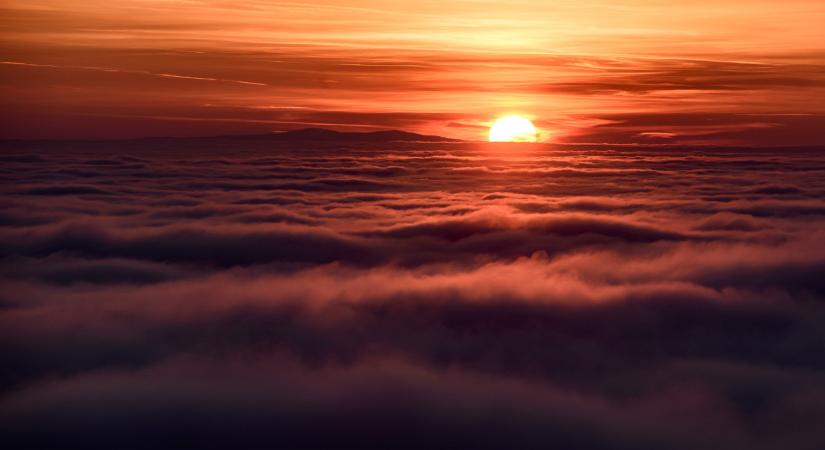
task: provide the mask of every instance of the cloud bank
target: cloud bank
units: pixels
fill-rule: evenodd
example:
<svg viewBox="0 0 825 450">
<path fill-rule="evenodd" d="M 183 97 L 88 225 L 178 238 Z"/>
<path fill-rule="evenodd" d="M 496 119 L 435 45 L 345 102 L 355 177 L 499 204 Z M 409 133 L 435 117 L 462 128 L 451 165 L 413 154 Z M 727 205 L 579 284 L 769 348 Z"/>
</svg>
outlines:
<svg viewBox="0 0 825 450">
<path fill-rule="evenodd" d="M 73 148 L 48 146 L 4 153 L 0 247 L 3 291 L 0 297 L 0 430 L 15 447 L 41 448 L 59 444 L 85 448 L 254 447 L 270 444 L 297 446 L 544 448 L 551 446 L 573 449 L 822 448 L 825 406 L 825 231 L 825 159 L 813 151 L 776 151 L 616 149 L 586 150 L 456 144 L 399 144 L 390 148 L 289 149 L 247 141 L 227 152 L 221 143 L 199 143 L 190 148 L 158 141 L 153 144 L 90 144 Z"/>
</svg>

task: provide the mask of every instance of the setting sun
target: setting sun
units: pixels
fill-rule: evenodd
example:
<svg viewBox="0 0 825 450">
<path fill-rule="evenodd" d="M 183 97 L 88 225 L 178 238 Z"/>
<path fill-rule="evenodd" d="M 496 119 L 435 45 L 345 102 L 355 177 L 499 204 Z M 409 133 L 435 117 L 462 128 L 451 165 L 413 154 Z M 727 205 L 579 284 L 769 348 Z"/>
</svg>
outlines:
<svg viewBox="0 0 825 450">
<path fill-rule="evenodd" d="M 489 142 L 537 142 L 537 132 L 535 127 L 530 120 L 524 117 L 514 115 L 512 116 L 507 116 L 497 119 L 490 129 L 489 134 Z"/>
</svg>

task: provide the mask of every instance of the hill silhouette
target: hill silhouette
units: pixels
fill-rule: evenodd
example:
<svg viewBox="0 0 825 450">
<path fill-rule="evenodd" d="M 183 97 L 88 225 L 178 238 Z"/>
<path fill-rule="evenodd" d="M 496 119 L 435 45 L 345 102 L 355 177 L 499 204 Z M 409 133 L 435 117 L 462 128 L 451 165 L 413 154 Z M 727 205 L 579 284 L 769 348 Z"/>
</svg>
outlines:
<svg viewBox="0 0 825 450">
<path fill-rule="evenodd" d="M 435 142 L 448 141 L 457 141 L 456 139 L 452 139 L 440 136 L 420 134 L 398 130 L 391 130 L 368 132 L 344 132 L 322 128 L 306 128 L 265 135 L 271 139 L 281 140 L 310 141 L 361 141 L 377 142 L 400 141 Z"/>
</svg>

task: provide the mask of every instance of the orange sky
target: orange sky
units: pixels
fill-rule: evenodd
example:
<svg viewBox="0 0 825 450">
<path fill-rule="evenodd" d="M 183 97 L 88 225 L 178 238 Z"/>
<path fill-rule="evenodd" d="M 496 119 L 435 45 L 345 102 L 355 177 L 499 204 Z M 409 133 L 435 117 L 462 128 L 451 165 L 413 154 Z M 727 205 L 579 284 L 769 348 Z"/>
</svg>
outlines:
<svg viewBox="0 0 825 450">
<path fill-rule="evenodd" d="M 204 0 L 3 0 L 0 15 L 0 93 L 4 97 L 0 136 L 20 138 L 109 138 L 160 135 L 206 135 L 263 132 L 313 126 L 358 130 L 396 128 L 462 138 L 483 139 L 491 120 L 504 113 L 520 113 L 533 118 L 546 141 L 567 142 L 766 144 L 825 144 L 825 25 L 825 3 L 820 0 L 696 0 L 680 5 L 665 0 L 461 1 L 450 0 L 301 2 Z"/>
</svg>

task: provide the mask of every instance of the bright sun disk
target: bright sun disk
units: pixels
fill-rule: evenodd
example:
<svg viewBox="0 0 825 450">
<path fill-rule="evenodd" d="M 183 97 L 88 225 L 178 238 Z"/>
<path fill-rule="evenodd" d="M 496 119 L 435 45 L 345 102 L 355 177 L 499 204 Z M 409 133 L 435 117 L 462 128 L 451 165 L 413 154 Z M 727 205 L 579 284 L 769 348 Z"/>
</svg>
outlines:
<svg viewBox="0 0 825 450">
<path fill-rule="evenodd" d="M 515 115 L 498 118 L 491 127 L 489 133 L 489 142 L 537 142 L 537 132 L 535 127 L 530 120 L 524 117 Z"/>
</svg>

